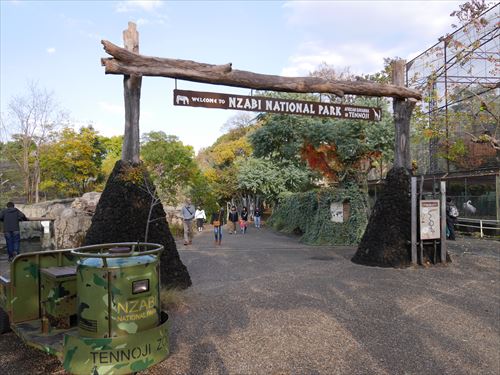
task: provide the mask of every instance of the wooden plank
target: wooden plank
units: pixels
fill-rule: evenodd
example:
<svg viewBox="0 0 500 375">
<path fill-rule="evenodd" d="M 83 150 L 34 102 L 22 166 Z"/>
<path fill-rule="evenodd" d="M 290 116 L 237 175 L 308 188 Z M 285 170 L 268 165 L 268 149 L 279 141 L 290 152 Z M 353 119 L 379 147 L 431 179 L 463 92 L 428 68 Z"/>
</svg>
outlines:
<svg viewBox="0 0 500 375">
<path fill-rule="evenodd" d="M 441 263 L 446 263 L 447 246 L 446 233 L 446 184 L 445 180 L 440 182 L 441 208 L 441 244 L 440 248 L 441 258 Z"/>
</svg>

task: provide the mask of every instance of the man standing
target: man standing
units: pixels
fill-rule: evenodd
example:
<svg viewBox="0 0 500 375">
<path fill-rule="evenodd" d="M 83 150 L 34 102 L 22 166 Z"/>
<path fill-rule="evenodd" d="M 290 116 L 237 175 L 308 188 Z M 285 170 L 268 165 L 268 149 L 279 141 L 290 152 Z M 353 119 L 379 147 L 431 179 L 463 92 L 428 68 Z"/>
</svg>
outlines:
<svg viewBox="0 0 500 375">
<path fill-rule="evenodd" d="M 237 224 L 239 220 L 238 216 L 238 213 L 235 206 L 233 205 L 230 210 L 228 218 L 230 223 L 231 223 L 229 229 L 229 234 L 233 234 L 232 233 L 236 234 L 236 222 Z"/>
<path fill-rule="evenodd" d="M 20 252 L 20 232 L 19 221 L 28 221 L 27 217 L 19 210 L 15 206 L 13 202 L 7 202 L 7 208 L 0 212 L 0 219 L 3 223 L 4 229 L 4 235 L 6 240 L 9 262 Z"/>
<path fill-rule="evenodd" d="M 193 205 L 191 204 L 191 200 L 188 198 L 183 206 L 181 214 L 183 219 L 184 239 L 184 245 L 187 245 L 192 243 L 192 221 L 194 217 L 195 213 L 195 209 Z"/>
</svg>

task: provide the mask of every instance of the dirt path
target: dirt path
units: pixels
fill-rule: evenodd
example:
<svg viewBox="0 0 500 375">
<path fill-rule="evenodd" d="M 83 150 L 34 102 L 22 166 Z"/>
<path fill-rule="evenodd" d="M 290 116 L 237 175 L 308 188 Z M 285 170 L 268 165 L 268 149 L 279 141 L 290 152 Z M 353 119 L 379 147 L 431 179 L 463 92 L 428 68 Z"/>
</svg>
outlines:
<svg viewBox="0 0 500 375">
<path fill-rule="evenodd" d="M 196 237 L 192 246 L 178 245 L 181 257 L 192 277 L 193 287 L 181 293 L 183 302 L 177 310 L 171 312 L 171 355 L 166 361 L 144 373 L 150 374 L 430 374 L 500 374 L 500 279 L 500 242 L 463 239 L 450 243 L 453 261 L 450 266 L 412 269 L 388 269 L 356 265 L 349 261 L 355 248 L 343 247 L 317 247 L 301 245 L 294 237 L 277 234 L 264 229 L 250 228 L 246 235 L 224 235 L 222 246 L 214 246 L 211 231 L 205 231 Z M 26 347 L 11 333 L 0 337 L 0 374 L 47 374 L 61 369 L 53 358 Z"/>
</svg>

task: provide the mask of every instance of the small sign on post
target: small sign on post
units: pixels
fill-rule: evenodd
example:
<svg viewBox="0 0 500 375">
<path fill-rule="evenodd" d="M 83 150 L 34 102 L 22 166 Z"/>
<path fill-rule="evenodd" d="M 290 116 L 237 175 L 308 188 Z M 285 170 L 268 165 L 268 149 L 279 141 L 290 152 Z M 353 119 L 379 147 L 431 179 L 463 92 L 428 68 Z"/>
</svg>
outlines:
<svg viewBox="0 0 500 375">
<path fill-rule="evenodd" d="M 218 93 L 181 90 L 174 89 L 174 105 L 179 106 L 201 107 L 261 112 L 328 117 L 356 120 L 381 121 L 382 113 L 381 108 L 318 102 L 293 100 L 276 98 L 238 95 Z"/>
<path fill-rule="evenodd" d="M 440 226 L 440 200 L 420 200 L 420 239 L 423 240 L 439 239 L 441 235 Z"/>
</svg>

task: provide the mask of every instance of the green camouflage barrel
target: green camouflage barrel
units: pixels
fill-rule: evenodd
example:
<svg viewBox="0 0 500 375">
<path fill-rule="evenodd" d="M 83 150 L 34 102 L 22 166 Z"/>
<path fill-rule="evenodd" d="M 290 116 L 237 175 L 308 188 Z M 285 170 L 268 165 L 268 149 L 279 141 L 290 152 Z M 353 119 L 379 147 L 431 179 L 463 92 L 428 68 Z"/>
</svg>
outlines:
<svg viewBox="0 0 500 375">
<path fill-rule="evenodd" d="M 104 338 L 124 336 L 144 331 L 157 326 L 159 322 L 160 310 L 158 260 L 157 256 L 145 255 L 141 256 L 118 258 L 108 258 L 105 267 L 102 258 L 89 258 L 80 260 L 78 265 L 77 274 L 79 334 L 83 337 Z"/>
<path fill-rule="evenodd" d="M 113 375 L 134 373 L 145 369 L 164 360 L 169 355 L 169 323 L 167 313 L 161 313 L 161 324 L 156 327 L 130 335 L 110 338 L 88 338 L 77 335 L 66 335 L 64 339 L 64 356 L 63 365 L 66 371 L 72 374 Z"/>
</svg>

